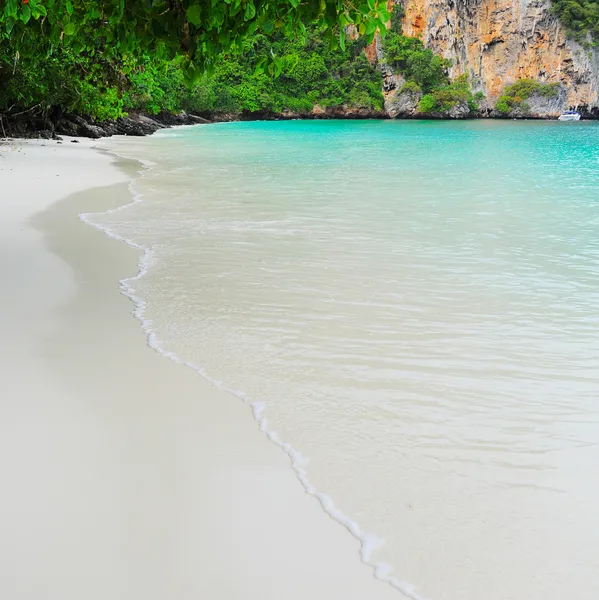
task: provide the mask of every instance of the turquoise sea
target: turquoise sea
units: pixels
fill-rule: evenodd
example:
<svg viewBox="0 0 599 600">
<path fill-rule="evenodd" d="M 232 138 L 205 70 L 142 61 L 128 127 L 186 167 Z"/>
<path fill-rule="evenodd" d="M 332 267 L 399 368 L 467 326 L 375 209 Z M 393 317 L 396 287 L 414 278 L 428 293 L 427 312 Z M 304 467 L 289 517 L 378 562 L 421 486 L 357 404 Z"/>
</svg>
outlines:
<svg viewBox="0 0 599 600">
<path fill-rule="evenodd" d="M 146 250 L 140 277 L 125 282 L 156 348 L 186 361 L 212 381 L 250 403 L 262 428 L 288 453 L 302 485 L 362 543 L 362 560 L 402 594 L 432 600 L 597 600 L 599 588 L 599 124 L 546 122 L 292 121 L 219 124 L 171 130 L 143 140 L 116 140 L 117 153 L 144 160 L 145 168 L 132 184 L 139 200 L 125 209 L 93 217 L 94 223 Z"/>
</svg>

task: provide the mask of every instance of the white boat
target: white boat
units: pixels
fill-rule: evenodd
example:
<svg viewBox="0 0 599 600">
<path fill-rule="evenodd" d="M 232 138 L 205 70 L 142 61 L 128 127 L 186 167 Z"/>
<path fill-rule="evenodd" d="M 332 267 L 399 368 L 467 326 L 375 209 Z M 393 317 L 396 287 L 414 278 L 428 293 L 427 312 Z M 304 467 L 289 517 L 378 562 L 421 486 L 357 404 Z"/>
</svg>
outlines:
<svg viewBox="0 0 599 600">
<path fill-rule="evenodd" d="M 560 115 L 558 119 L 560 121 L 578 121 L 581 119 L 581 115 L 575 110 L 567 110 Z"/>
</svg>

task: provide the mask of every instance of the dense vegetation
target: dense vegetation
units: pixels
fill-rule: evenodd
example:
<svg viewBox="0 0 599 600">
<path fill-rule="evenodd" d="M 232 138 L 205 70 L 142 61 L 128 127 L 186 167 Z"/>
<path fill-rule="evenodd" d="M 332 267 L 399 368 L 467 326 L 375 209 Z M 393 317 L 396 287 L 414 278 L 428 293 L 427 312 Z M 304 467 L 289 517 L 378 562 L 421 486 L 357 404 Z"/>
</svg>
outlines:
<svg viewBox="0 0 599 600">
<path fill-rule="evenodd" d="M 383 104 L 381 75 L 368 61 L 363 51 L 365 41 L 361 39 L 349 41 L 344 49 L 333 50 L 316 31 L 308 35 L 307 43 L 293 42 L 279 36 L 272 41 L 260 35 L 247 42 L 241 51 L 231 56 L 214 69 L 213 73 L 205 76 L 196 88 L 192 109 L 198 112 L 216 112 L 265 111 L 279 113 L 289 111 L 302 114 L 311 112 L 315 105 L 322 107 L 344 107 L 358 109 L 381 110 Z M 278 77 L 274 78 L 262 72 L 259 67 L 260 57 L 271 51 L 281 58 L 281 70 Z"/>
<path fill-rule="evenodd" d="M 553 9 L 561 21 L 566 27 L 570 35 L 579 41 L 584 42 L 589 34 L 594 43 L 599 42 L 599 1 L 595 0 L 552 0 Z"/>
<path fill-rule="evenodd" d="M 0 36 L 10 41 L 12 50 L 22 56 L 40 56 L 51 54 L 59 47 L 69 47 L 74 53 L 94 56 L 99 53 L 105 58 L 120 58 L 125 55 L 142 56 L 148 53 L 172 59 L 179 55 L 184 57 L 181 67 L 190 78 L 216 62 L 223 55 L 237 48 L 245 39 L 261 32 L 267 35 L 279 30 L 288 37 L 305 36 L 307 26 L 316 25 L 329 42 L 344 45 L 345 25 L 353 24 L 359 32 L 371 40 L 379 29 L 384 30 L 388 16 L 386 0 L 367 0 L 355 3 L 348 0 L 176 0 L 4 0 L 0 6 Z"/>
<path fill-rule="evenodd" d="M 76 54 L 70 48 L 61 48 L 46 57 L 37 57 L 32 54 L 16 57 L 10 45 L 4 40 L 0 45 L 0 115 L 14 116 L 20 113 L 45 114 L 52 110 L 75 111 L 94 116 L 101 120 L 117 117 L 121 114 L 123 103 L 119 90 L 126 81 L 125 67 L 113 61 L 104 61 Z"/>
<path fill-rule="evenodd" d="M 389 18 L 384 0 L 370 0 L 357 4 L 343 0 L 282 0 L 266 3 L 259 0 L 111 0 L 76 2 L 69 0 L 6 0 L 0 3 L 0 118 L 14 118 L 25 113 L 46 118 L 53 112 L 78 112 L 101 120 L 118 118 L 127 109 L 139 109 L 152 113 L 184 109 L 212 111 L 310 110 L 315 103 L 331 106 L 349 105 L 375 109 L 381 107 L 380 79 L 360 51 Z M 346 43 L 345 26 L 351 24 L 362 37 Z"/>
<path fill-rule="evenodd" d="M 541 83 L 531 79 L 523 79 L 507 87 L 499 98 L 496 104 L 496 109 L 501 113 L 505 115 L 517 113 L 523 116 L 529 112 L 530 107 L 526 101 L 534 95 L 547 98 L 551 98 L 557 95 L 559 91 L 559 83 Z"/>
<path fill-rule="evenodd" d="M 478 101 L 485 97 L 480 91 L 474 96 L 466 75 L 460 75 L 454 82 L 442 85 L 433 90 L 428 94 L 423 95 L 419 103 L 419 111 L 427 114 L 438 113 L 444 114 L 450 113 L 453 108 L 458 105 L 466 106 L 471 113 L 475 113 L 479 109 Z"/>
<path fill-rule="evenodd" d="M 130 85 L 124 96 L 125 107 L 155 114 L 180 108 L 196 113 L 236 114 L 244 112 L 292 113 L 301 114 L 310 113 L 316 104 L 323 108 L 342 107 L 355 109 L 382 110 L 381 74 L 371 66 L 362 50 L 365 42 L 362 38 L 348 41 L 343 49 L 333 50 L 317 30 L 307 33 L 306 41 L 291 41 L 280 35 L 269 38 L 259 34 L 245 41 L 240 50 L 231 54 L 202 77 L 190 91 L 185 85 L 180 70 L 171 64 L 159 69 L 149 60 L 130 75 Z M 278 77 L 273 77 L 260 67 L 261 57 L 271 52 L 280 58 L 281 70 Z"/>
<path fill-rule="evenodd" d="M 121 117 L 126 110 L 137 110 L 151 114 L 182 110 L 204 113 L 281 112 L 310 113 L 315 105 L 378 111 L 382 109 L 381 77 L 379 72 L 371 66 L 363 52 L 364 39 L 349 40 L 344 49 L 333 50 L 319 31 L 308 32 L 306 40 L 291 41 L 279 33 L 272 40 L 260 34 L 246 40 L 238 51 L 232 52 L 190 88 L 180 67 L 181 58 L 170 61 L 142 56 L 137 59 L 110 60 L 104 63 L 74 54 L 70 49 L 62 48 L 41 62 L 27 56 L 16 61 L 7 47 L 0 45 L 0 113 L 14 114 L 26 110 L 42 114 L 52 110 L 89 115 L 101 121 Z M 272 53 L 279 57 L 280 73 L 275 78 L 261 67 L 262 56 Z"/>
</svg>

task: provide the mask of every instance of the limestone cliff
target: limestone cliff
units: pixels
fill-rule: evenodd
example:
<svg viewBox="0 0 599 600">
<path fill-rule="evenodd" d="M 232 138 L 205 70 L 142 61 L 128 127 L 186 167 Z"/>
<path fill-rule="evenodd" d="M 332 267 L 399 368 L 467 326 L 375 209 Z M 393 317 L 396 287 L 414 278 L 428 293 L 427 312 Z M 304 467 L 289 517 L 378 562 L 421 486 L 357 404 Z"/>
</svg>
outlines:
<svg viewBox="0 0 599 600">
<path fill-rule="evenodd" d="M 558 82 L 562 85 L 561 94 L 552 102 L 538 107 L 537 116 L 554 116 L 569 106 L 576 106 L 596 116 L 599 112 L 599 49 L 587 49 L 567 36 L 565 30 L 551 10 L 551 3 L 546 0 L 399 0 L 405 11 L 402 27 L 405 35 L 418 37 L 436 53 L 452 60 L 450 74 L 452 78 L 462 73 L 468 73 L 474 91 L 482 91 L 492 106 L 505 87 L 519 79 L 528 78 L 543 82 Z"/>
</svg>

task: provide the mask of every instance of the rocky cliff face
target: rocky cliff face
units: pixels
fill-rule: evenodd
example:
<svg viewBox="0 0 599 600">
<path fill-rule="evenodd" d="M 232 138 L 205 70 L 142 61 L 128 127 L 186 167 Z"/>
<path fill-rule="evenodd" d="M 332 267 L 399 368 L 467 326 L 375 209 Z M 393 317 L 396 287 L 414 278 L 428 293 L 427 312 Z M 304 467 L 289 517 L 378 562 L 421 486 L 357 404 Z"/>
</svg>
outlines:
<svg viewBox="0 0 599 600">
<path fill-rule="evenodd" d="M 419 38 L 436 53 L 452 60 L 453 65 L 450 71 L 452 77 L 468 72 L 474 91 L 482 91 L 492 106 L 505 87 L 520 79 L 529 78 L 544 82 L 560 82 L 563 91 L 552 101 L 535 107 L 536 116 L 555 116 L 568 106 L 576 106 L 590 113 L 599 114 L 599 49 L 587 49 L 567 37 L 565 30 L 551 10 L 551 3 L 547 0 L 399 0 L 404 7 L 403 34 Z"/>
</svg>

